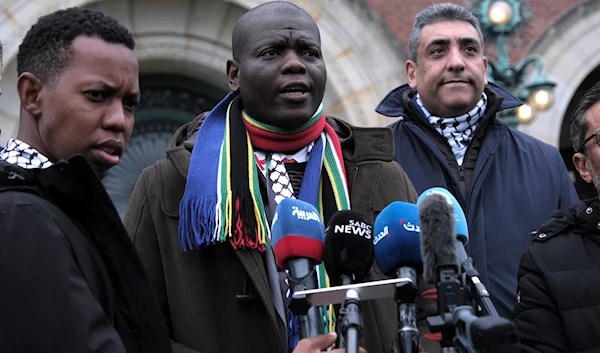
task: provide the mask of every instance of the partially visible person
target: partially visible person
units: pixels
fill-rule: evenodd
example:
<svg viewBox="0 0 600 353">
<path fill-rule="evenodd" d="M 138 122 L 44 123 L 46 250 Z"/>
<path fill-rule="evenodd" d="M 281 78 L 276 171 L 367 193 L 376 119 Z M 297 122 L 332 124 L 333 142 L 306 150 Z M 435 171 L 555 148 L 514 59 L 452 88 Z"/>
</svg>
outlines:
<svg viewBox="0 0 600 353">
<path fill-rule="evenodd" d="M 373 219 L 390 203 L 397 200 L 415 203 L 417 195 L 409 179 L 393 158 L 393 134 L 389 128 L 358 128 L 325 114 L 322 109 L 327 76 L 318 26 L 309 14 L 294 4 L 277 1 L 257 6 L 240 17 L 232 33 L 232 58 L 226 63 L 230 92 L 211 112 L 205 112 L 176 132 L 166 158 L 145 169 L 136 183 L 124 221 L 156 290 L 176 352 L 217 352 L 226 353 L 249 352 L 272 353 L 292 352 L 298 336 L 293 316 L 286 312 L 286 271 L 278 270 L 269 241 L 269 229 L 275 209 L 283 198 L 294 197 L 312 204 L 319 210 L 325 225 L 337 210 L 353 209 L 364 212 Z M 368 352 L 389 352 L 399 327 L 396 303 L 390 298 L 363 302 L 361 309 L 364 324 L 363 345 Z M 377 268 L 373 268 L 367 280 L 384 278 Z M 324 333 L 331 329 L 332 319 L 323 314 Z M 327 278 L 320 276 L 321 285 L 326 285 Z"/>
<path fill-rule="evenodd" d="M 405 64 L 409 83 L 392 90 L 376 108 L 380 114 L 404 118 L 391 125 L 395 135 L 395 158 L 407 173 L 418 193 L 435 186 L 447 188 L 460 203 L 466 215 L 470 236 L 467 249 L 501 316 L 509 319 L 514 305 L 519 260 L 530 242 L 529 234 L 557 209 L 565 209 L 578 202 L 578 197 L 563 160 L 557 149 L 506 125 L 496 117 L 499 112 L 520 105 L 520 101 L 498 86 L 487 82 L 488 63 L 484 54 L 484 42 L 478 19 L 465 8 L 455 4 L 445 3 L 433 5 L 417 14 L 409 40 L 409 59 Z"/>
<path fill-rule="evenodd" d="M 600 304 L 598 294 L 600 290 L 600 205 L 598 197 L 588 200 L 584 200 L 567 210 L 556 212 L 537 230 L 531 233 L 533 240 L 527 251 L 522 257 L 518 274 L 518 288 L 513 317 L 524 352 L 600 352 Z M 575 153 L 572 158 L 575 166 L 583 180 L 594 185 L 600 197 L 600 82 L 585 93 L 578 103 L 571 119 L 570 132 Z"/>
<path fill-rule="evenodd" d="M 0 294 L 0 352 L 123 352 L 171 352 L 165 325 L 152 288 L 138 256 L 99 178 L 118 163 L 132 133 L 135 108 L 140 98 L 137 60 L 133 51 L 135 44 L 131 33 L 113 19 L 100 13 L 84 9 L 70 8 L 41 17 L 26 34 L 17 54 L 17 89 L 20 100 L 20 124 L 17 139 L 10 139 L 0 154 L 0 274 L 3 284 Z"/>
</svg>

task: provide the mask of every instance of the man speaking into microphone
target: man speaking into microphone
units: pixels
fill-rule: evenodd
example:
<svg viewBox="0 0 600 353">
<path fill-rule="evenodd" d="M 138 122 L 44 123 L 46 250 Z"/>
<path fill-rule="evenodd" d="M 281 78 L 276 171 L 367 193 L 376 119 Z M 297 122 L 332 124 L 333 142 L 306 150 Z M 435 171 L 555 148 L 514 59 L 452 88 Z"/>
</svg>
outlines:
<svg viewBox="0 0 600 353">
<path fill-rule="evenodd" d="M 283 198 L 293 197 L 309 203 L 317 209 L 324 225 L 339 210 L 352 209 L 364 212 L 372 218 L 392 201 L 416 202 L 417 194 L 401 167 L 394 161 L 393 134 L 389 128 L 359 128 L 324 114 L 323 101 L 327 76 L 318 25 L 309 14 L 294 4 L 276 1 L 260 5 L 240 16 L 232 33 L 232 56 L 226 66 L 230 92 L 212 111 L 204 113 L 178 130 L 164 160 L 144 170 L 136 183 L 124 221 L 153 284 L 167 323 L 175 352 L 210 352 L 233 353 L 243 352 L 278 353 L 293 351 L 288 345 L 288 333 L 291 329 L 284 305 L 286 288 L 279 279 L 285 275 L 277 266 L 272 252 L 269 226 L 276 208 Z M 364 323 L 363 346 L 372 353 L 388 352 L 395 336 L 396 313 L 394 300 L 364 302 L 362 309 Z M 378 271 L 372 270 L 367 280 L 384 278 Z"/>
</svg>

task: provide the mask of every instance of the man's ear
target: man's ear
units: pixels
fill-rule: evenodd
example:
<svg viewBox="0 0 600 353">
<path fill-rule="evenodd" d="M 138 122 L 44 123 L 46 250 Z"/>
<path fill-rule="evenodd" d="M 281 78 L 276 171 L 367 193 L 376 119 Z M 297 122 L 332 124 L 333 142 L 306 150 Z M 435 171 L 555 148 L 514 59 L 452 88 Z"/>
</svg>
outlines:
<svg viewBox="0 0 600 353">
<path fill-rule="evenodd" d="M 227 61 L 227 69 L 228 83 L 229 87 L 232 92 L 238 92 L 239 90 L 239 73 L 240 67 L 238 62 L 234 59 L 231 59 Z"/>
<path fill-rule="evenodd" d="M 588 183 L 592 183 L 592 172 L 589 167 L 590 167 L 588 161 L 587 163 L 588 157 L 579 151 L 573 155 L 572 160 L 574 164 L 582 179 Z"/>
<path fill-rule="evenodd" d="M 417 65 L 414 61 L 410 60 L 407 60 L 405 64 L 406 71 L 407 75 L 408 83 L 411 88 L 414 89 L 416 88 L 416 71 Z"/>
<path fill-rule="evenodd" d="M 21 107 L 33 117 L 37 117 L 41 115 L 41 103 L 40 94 L 44 85 L 41 80 L 33 74 L 29 72 L 23 72 L 18 78 L 17 85 L 17 89 L 20 100 Z"/>
</svg>

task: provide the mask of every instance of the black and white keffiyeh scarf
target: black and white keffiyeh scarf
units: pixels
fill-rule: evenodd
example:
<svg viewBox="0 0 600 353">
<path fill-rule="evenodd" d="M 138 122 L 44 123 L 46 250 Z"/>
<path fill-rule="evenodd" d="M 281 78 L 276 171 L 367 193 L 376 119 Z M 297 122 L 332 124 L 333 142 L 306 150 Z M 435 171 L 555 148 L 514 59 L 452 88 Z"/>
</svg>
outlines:
<svg viewBox="0 0 600 353">
<path fill-rule="evenodd" d="M 32 169 L 39 168 L 43 169 L 52 166 L 53 164 L 49 159 L 26 143 L 17 139 L 10 139 L 3 150 L 0 150 L 0 159 L 4 160 L 9 163 L 13 164 L 25 169 Z"/>
<path fill-rule="evenodd" d="M 424 107 L 418 92 L 415 96 L 415 101 L 422 111 L 429 122 L 440 134 L 446 138 L 456 158 L 458 165 L 462 165 L 466 150 L 476 130 L 480 118 L 484 115 L 487 105 L 487 97 L 485 93 L 482 93 L 482 96 L 473 109 L 463 115 L 455 117 L 449 117 L 445 118 L 434 116 Z"/>
</svg>

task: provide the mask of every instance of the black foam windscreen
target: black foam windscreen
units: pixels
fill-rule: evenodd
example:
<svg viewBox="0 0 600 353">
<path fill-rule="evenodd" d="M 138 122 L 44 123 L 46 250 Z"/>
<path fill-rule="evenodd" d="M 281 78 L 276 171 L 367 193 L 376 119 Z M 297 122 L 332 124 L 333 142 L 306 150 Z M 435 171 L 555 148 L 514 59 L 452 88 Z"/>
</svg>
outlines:
<svg viewBox="0 0 600 353">
<path fill-rule="evenodd" d="M 423 277 L 427 282 L 434 283 L 438 281 L 437 269 L 439 266 L 454 265 L 458 266 L 458 262 L 456 250 L 456 238 L 454 230 L 455 226 L 454 211 L 453 207 L 443 195 L 435 194 L 430 194 L 423 199 L 419 204 L 419 215 L 421 227 L 421 251 L 423 263 Z"/>
<path fill-rule="evenodd" d="M 324 249 L 324 264 L 329 277 L 333 285 L 339 285 L 343 275 L 353 278 L 353 282 L 358 283 L 363 282 L 369 271 L 374 261 L 373 228 L 373 220 L 365 214 L 361 212 L 349 210 L 337 211 L 331 218 L 326 228 L 326 233 Z"/>
</svg>

